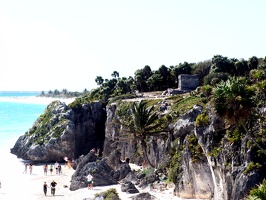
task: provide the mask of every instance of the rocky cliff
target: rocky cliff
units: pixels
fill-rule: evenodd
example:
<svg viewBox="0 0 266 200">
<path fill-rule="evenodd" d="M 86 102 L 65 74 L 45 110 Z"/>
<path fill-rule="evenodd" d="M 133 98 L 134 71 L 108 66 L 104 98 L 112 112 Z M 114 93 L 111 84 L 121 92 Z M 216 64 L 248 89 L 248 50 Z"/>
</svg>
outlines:
<svg viewBox="0 0 266 200">
<path fill-rule="evenodd" d="M 248 193 L 251 188 L 260 183 L 265 177 L 265 165 L 263 161 L 255 167 L 251 164 L 258 162 L 258 150 L 254 145 L 248 146 L 248 138 L 244 135 L 236 139 L 232 139 L 228 130 L 224 123 L 216 114 L 211 107 L 205 108 L 195 105 L 192 109 L 181 115 L 169 125 L 169 135 L 160 137 L 151 137 L 149 143 L 148 156 L 158 169 L 167 168 L 167 174 L 175 183 L 175 195 L 184 198 L 203 198 L 219 200 L 236 200 L 243 199 Z M 104 148 L 104 155 L 107 156 L 115 149 L 119 149 L 123 159 L 127 157 L 134 163 L 141 164 L 143 160 L 139 152 L 139 144 L 121 140 L 119 134 L 123 134 L 123 127 L 115 121 L 120 120 L 119 113 L 121 108 L 116 103 L 107 107 L 107 113 L 106 130 Z M 207 117 L 207 123 L 196 125 L 196 120 L 199 115 L 203 115 Z M 167 109 L 171 109 L 170 105 Z"/>
<path fill-rule="evenodd" d="M 263 160 L 265 155 L 260 154 L 256 145 L 252 144 L 241 130 L 230 129 L 225 125 L 224 121 L 217 116 L 210 105 L 204 107 L 194 104 L 193 108 L 188 109 L 181 113 L 172 112 L 176 104 L 171 98 L 168 99 L 157 99 L 150 102 L 157 105 L 161 117 L 168 116 L 170 122 L 167 134 L 149 138 L 148 147 L 148 157 L 158 170 L 164 171 L 169 180 L 175 183 L 175 195 L 185 198 L 203 198 L 219 200 L 239 200 L 244 198 L 252 187 L 261 182 L 265 177 L 265 164 Z M 108 167 L 102 161 L 100 166 L 95 163 L 87 164 L 82 161 L 82 166 L 78 166 L 77 176 L 73 176 L 73 183 L 71 187 L 73 190 L 86 186 L 81 184 L 84 176 L 97 165 L 99 169 L 104 166 L 112 184 L 126 176 L 125 172 L 116 172 L 121 166 L 120 160 L 129 158 L 130 162 L 141 165 L 144 161 L 138 142 L 134 141 L 121 139 L 124 127 L 118 122 L 124 114 L 130 119 L 131 113 L 127 102 L 116 102 L 106 106 L 99 102 L 89 103 L 75 108 L 71 108 L 63 103 L 57 101 L 49 105 L 44 114 L 40 116 L 29 131 L 19 138 L 11 152 L 21 158 L 41 162 L 60 160 L 65 156 L 77 158 L 81 155 L 87 155 L 93 147 L 103 149 L 103 158 L 113 157 L 117 158 L 106 162 Z M 202 122 L 196 122 L 200 118 L 206 120 Z M 183 101 L 184 96 L 178 100 Z M 99 176 L 99 186 L 101 181 Z"/>
<path fill-rule="evenodd" d="M 63 161 L 63 157 L 73 158 L 77 158 L 81 155 L 85 155 L 93 148 L 103 148 L 104 138 L 105 116 L 106 116 L 104 103 L 98 102 L 85 104 L 77 108 L 72 109 L 65 104 L 59 101 L 56 101 L 47 106 L 47 107 L 43 114 L 36 120 L 31 129 L 21 136 L 19 138 L 10 152 L 18 156 L 17 157 L 27 160 L 43 162 L 58 161 Z"/>
</svg>

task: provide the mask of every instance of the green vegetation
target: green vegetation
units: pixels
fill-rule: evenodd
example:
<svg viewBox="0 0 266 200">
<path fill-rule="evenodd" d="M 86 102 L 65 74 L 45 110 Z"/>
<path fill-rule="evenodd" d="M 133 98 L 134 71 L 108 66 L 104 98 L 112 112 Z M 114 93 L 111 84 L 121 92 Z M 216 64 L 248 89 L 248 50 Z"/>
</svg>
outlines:
<svg viewBox="0 0 266 200">
<path fill-rule="evenodd" d="M 38 96 L 42 97 L 46 97 L 63 98 L 72 98 L 81 96 L 87 93 L 87 91 L 88 90 L 84 89 L 83 93 L 77 92 L 71 92 L 66 90 L 68 89 L 62 89 L 64 90 L 60 91 L 56 89 L 54 91 L 50 90 L 47 92 L 42 91 L 40 95 Z"/>
<path fill-rule="evenodd" d="M 252 189 L 251 188 L 250 195 L 244 199 L 247 200 L 265 200 L 266 198 L 266 182 L 264 179 L 262 183 L 263 184 L 261 184 L 257 186 Z"/>
<path fill-rule="evenodd" d="M 197 161 L 201 159 L 201 158 L 205 156 L 204 155 L 201 147 L 200 144 L 199 144 L 197 139 L 193 133 L 189 134 L 191 135 L 188 135 L 187 139 L 188 143 L 188 147 L 191 153 L 192 161 Z"/>
<path fill-rule="evenodd" d="M 224 57 L 220 55 L 215 55 L 212 59 L 198 63 L 190 63 L 186 62 L 173 66 L 167 67 L 163 65 L 156 70 L 153 70 L 147 65 L 140 69 L 136 70 L 133 77 L 119 77 L 119 72 L 113 71 L 111 79 L 105 79 L 101 76 L 97 76 L 95 81 L 99 87 L 85 92 L 68 106 L 72 109 L 77 110 L 81 109 L 82 104 L 97 101 L 101 101 L 110 105 L 115 102 L 117 107 L 116 113 L 125 132 L 121 133 L 119 140 L 130 140 L 139 142 L 134 155 L 143 157 L 152 168 L 153 166 L 147 155 L 148 141 L 152 136 L 159 136 L 164 131 L 168 124 L 176 121 L 181 115 L 185 113 L 195 105 L 203 106 L 204 113 L 197 116 L 195 126 L 200 127 L 209 126 L 209 111 L 215 111 L 224 124 L 220 125 L 221 130 L 214 133 L 210 137 L 213 142 L 209 147 L 209 157 L 217 158 L 224 149 L 222 143 L 229 142 L 233 150 L 239 151 L 239 144 L 242 138 L 247 138 L 246 146 L 243 152 L 251 149 L 257 151 L 256 160 L 248 165 L 244 173 L 247 174 L 254 170 L 261 168 L 261 164 L 266 157 L 266 114 L 265 110 L 266 104 L 266 58 L 258 58 L 254 56 L 247 60 Z M 158 113 L 158 108 L 162 99 L 143 100 L 139 104 L 123 100 L 128 100 L 137 97 L 142 98 L 144 93 L 148 92 L 163 91 L 169 88 L 178 88 L 178 76 L 182 74 L 199 75 L 199 87 L 193 92 L 163 98 L 171 107 L 167 113 Z M 62 119 L 52 127 L 47 126 L 53 116 L 52 112 L 47 111 L 38 118 L 43 123 L 42 127 L 36 124 L 28 131 L 27 135 L 34 139 L 29 142 L 40 144 L 40 145 L 48 141 L 50 137 L 59 137 L 66 122 Z M 178 143 L 183 139 L 178 137 L 175 141 L 170 151 L 170 163 L 168 163 L 168 181 L 177 182 L 182 172 L 181 165 L 181 154 L 184 147 Z M 193 161 L 198 161 L 203 154 L 197 139 L 193 133 L 186 134 L 189 150 Z M 227 163 L 239 165 L 239 162 L 231 162 L 230 160 L 234 155 L 234 151 L 228 153 Z M 46 135 L 51 129 L 54 135 Z"/>
<path fill-rule="evenodd" d="M 254 163 L 252 160 L 252 163 L 251 161 L 245 170 L 244 173 L 246 175 L 251 172 L 262 167 L 262 165 L 258 163 Z"/>
<path fill-rule="evenodd" d="M 194 125 L 199 126 L 203 126 L 201 127 L 209 125 L 209 118 L 207 114 L 205 113 L 201 113 L 203 114 L 199 114 L 196 119 L 196 124 Z"/>
<path fill-rule="evenodd" d="M 151 167 L 156 167 L 150 161 L 147 154 L 148 140 L 151 136 L 158 136 L 162 134 L 166 131 L 165 127 L 166 129 L 167 124 L 162 124 L 158 122 L 158 113 L 154 111 L 154 106 L 148 107 L 147 105 L 147 101 L 141 101 L 138 103 L 134 102 L 132 105 L 131 109 L 132 115 L 132 120 L 128 121 L 128 120 L 123 119 L 119 122 L 125 129 L 125 133 L 121 134 L 120 137 L 133 140 L 139 142 L 144 155 L 143 154 L 144 158 Z"/>
<path fill-rule="evenodd" d="M 58 138 L 61 136 L 65 129 L 68 123 L 68 120 L 61 116 L 53 113 L 53 112 L 58 105 L 59 101 L 54 101 L 48 106 L 47 107 L 43 114 L 39 116 L 39 117 L 33 125 L 31 129 L 28 129 L 30 130 L 24 134 L 29 137 L 29 144 L 33 144 L 42 145 L 46 143 L 52 138 Z"/>
<path fill-rule="evenodd" d="M 214 147 L 210 153 L 210 157 L 211 156 L 215 158 L 217 158 L 221 150 L 221 148 L 219 147 L 215 147 L 215 149 Z"/>
<path fill-rule="evenodd" d="M 194 105 L 199 105 L 205 107 L 205 103 L 202 102 L 200 97 L 196 96 L 188 95 L 183 95 L 185 96 L 177 97 L 177 99 L 170 98 L 173 100 L 173 104 L 172 109 L 171 107 L 172 112 L 176 111 L 180 113 L 184 113 L 188 111 L 189 109 L 193 108 Z"/>
<path fill-rule="evenodd" d="M 97 197 L 100 198 L 102 197 L 104 200 L 121 200 L 121 197 L 120 199 L 116 189 L 115 188 L 111 188 L 106 191 L 100 193 L 96 193 L 95 195 L 96 199 Z"/>
<path fill-rule="evenodd" d="M 146 176 L 147 177 L 148 177 L 154 174 L 154 168 L 148 167 L 142 170 L 142 171 Z"/>
<path fill-rule="evenodd" d="M 170 164 L 168 170 L 168 177 L 167 181 L 170 182 L 177 183 L 178 181 L 178 177 L 180 177 L 182 172 L 181 164 L 182 154 L 182 149 L 179 148 L 178 143 L 178 139 L 176 139 L 173 144 L 173 148 L 172 146 L 170 153 L 171 159 Z"/>
</svg>

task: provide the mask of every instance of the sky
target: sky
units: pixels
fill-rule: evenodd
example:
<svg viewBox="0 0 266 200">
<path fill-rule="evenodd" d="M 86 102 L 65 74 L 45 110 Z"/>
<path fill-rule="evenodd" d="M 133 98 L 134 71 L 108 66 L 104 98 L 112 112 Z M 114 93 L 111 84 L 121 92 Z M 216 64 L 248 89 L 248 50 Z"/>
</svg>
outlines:
<svg viewBox="0 0 266 200">
<path fill-rule="evenodd" d="M 260 58 L 266 56 L 266 28 L 265 24 L 266 18 L 266 0 L 236 0 L 232 1 L 226 0 L 81 0 L 47 0 L 43 1 L 29 0 L 0 0 L 0 91 L 43 91 L 67 89 L 69 91 L 77 91 L 90 90 L 97 87 L 95 80 L 96 76 L 101 76 L 105 79 L 110 79 L 113 72 L 117 71 L 121 77 L 134 76 L 135 71 L 149 65 L 152 70 L 157 70 L 162 64 L 167 67 L 174 66 L 184 62 L 195 63 L 211 59 L 215 55 L 221 55 L 229 58 L 248 59 L 253 56 Z"/>
</svg>

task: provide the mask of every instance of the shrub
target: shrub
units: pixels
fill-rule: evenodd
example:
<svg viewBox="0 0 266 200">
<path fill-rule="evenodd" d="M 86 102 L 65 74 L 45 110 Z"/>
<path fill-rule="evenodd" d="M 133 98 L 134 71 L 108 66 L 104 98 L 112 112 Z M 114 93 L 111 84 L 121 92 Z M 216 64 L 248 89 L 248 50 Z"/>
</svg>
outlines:
<svg viewBox="0 0 266 200">
<path fill-rule="evenodd" d="M 252 163 L 251 161 L 245 170 L 244 173 L 246 175 L 251 172 L 262 167 L 262 165 L 258 163 L 255 164 L 252 160 Z"/>
<path fill-rule="evenodd" d="M 257 186 L 252 189 L 251 188 L 250 195 L 246 198 L 244 199 L 247 200 L 262 200 L 266 199 L 266 182 L 265 180 L 262 182 L 263 183 Z"/>
<path fill-rule="evenodd" d="M 121 200 L 119 197 L 119 196 L 115 188 L 111 188 L 106 191 L 99 193 L 95 194 L 96 199 L 97 197 L 101 199 L 101 197 L 106 200 Z"/>
<path fill-rule="evenodd" d="M 200 127 L 207 126 L 209 123 L 209 119 L 207 114 L 205 113 L 201 114 L 199 114 L 196 119 L 196 126 L 202 126 Z"/>
</svg>

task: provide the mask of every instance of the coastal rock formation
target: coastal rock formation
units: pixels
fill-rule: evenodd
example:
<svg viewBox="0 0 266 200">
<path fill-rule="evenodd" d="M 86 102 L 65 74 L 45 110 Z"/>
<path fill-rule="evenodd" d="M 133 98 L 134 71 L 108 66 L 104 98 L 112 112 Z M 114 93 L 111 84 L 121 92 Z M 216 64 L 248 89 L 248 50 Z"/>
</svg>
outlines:
<svg viewBox="0 0 266 200">
<path fill-rule="evenodd" d="M 82 188 L 87 187 L 87 182 L 86 178 L 89 173 L 93 174 L 94 178 L 93 186 L 103 186 L 117 184 L 119 183 L 117 182 L 123 179 L 131 172 L 131 168 L 127 162 L 122 162 L 120 159 L 120 155 L 118 151 L 116 151 L 109 157 L 105 159 L 95 156 L 95 151 L 90 151 L 86 156 L 82 156 L 76 160 L 76 166 L 75 172 L 72 176 L 70 190 L 76 190 Z"/>
<path fill-rule="evenodd" d="M 256 145 L 251 143 L 247 135 L 242 133 L 232 132 L 232 137 L 228 132 L 228 128 L 222 119 L 218 117 L 210 105 L 201 106 L 197 105 L 181 114 L 174 113 L 171 117 L 171 122 L 168 127 L 168 134 L 148 137 L 148 147 L 147 151 L 149 160 L 155 165 L 157 171 L 162 171 L 160 176 L 142 177 L 143 181 L 131 181 L 139 186 L 144 187 L 155 182 L 160 182 L 162 176 L 168 176 L 175 184 L 175 195 L 185 198 L 203 198 L 219 200 L 238 200 L 243 199 L 247 195 L 251 188 L 262 182 L 266 178 L 265 163 L 261 161 L 263 157 Z M 77 159 L 75 165 L 76 171 L 71 180 L 71 190 L 86 187 L 86 175 L 90 172 L 95 172 L 95 185 L 102 185 L 115 184 L 132 173 L 128 164 L 125 160 L 129 158 L 131 163 L 141 165 L 144 169 L 148 165 L 145 163 L 138 143 L 130 140 L 122 140 L 120 136 L 124 129 L 121 123 L 117 123 L 121 118 L 121 113 L 130 117 L 131 113 L 126 101 L 123 109 L 119 108 L 119 103 L 115 102 L 106 106 L 100 102 L 91 103 L 70 107 L 60 102 L 54 102 L 48 106 L 44 114 L 40 116 L 31 129 L 18 139 L 11 152 L 20 158 L 43 162 L 61 160 L 66 156 Z M 164 98 L 163 102 L 159 100 L 154 101 L 159 108 L 162 102 L 166 105 L 163 109 L 158 109 L 162 117 L 168 113 L 172 105 L 170 100 Z M 93 148 L 103 150 L 103 156 L 96 156 L 89 151 Z M 204 123 L 197 123 L 197 119 L 206 119 Z M 144 175 L 139 174 L 139 178 Z"/>
<path fill-rule="evenodd" d="M 65 156 L 71 159 L 77 158 L 81 155 L 85 155 L 93 148 L 103 149 L 104 138 L 105 110 L 105 106 L 100 102 L 85 104 L 79 107 L 75 107 L 72 109 L 64 103 L 56 101 L 48 105 L 44 113 L 36 120 L 31 129 L 21 136 L 19 138 L 11 150 L 11 153 L 17 155 L 17 157 L 21 159 L 41 162 L 62 161 Z"/>
<path fill-rule="evenodd" d="M 246 172 L 248 165 L 252 160 L 256 160 L 257 153 L 255 148 L 249 148 L 247 145 L 247 137 L 244 137 L 236 143 L 232 143 L 226 135 L 224 122 L 218 117 L 211 107 L 205 108 L 204 115 L 208 116 L 208 124 L 200 125 L 196 125 L 196 121 L 198 116 L 203 114 L 203 107 L 195 105 L 193 108 L 182 115 L 173 123 L 169 124 L 169 135 L 160 137 L 150 137 L 149 144 L 148 155 L 151 161 L 158 167 L 165 165 L 172 165 L 175 178 L 175 195 L 185 198 L 203 198 L 219 200 L 221 199 L 228 200 L 233 199 L 237 200 L 245 197 L 250 189 L 260 183 L 265 177 L 264 170 L 265 166 L 255 168 L 248 173 Z M 107 115 L 105 140 L 104 149 L 104 156 L 109 156 L 115 149 L 119 149 L 122 158 L 130 158 L 131 162 L 142 165 L 143 160 L 140 155 L 138 145 L 129 141 L 119 141 L 119 134 L 123 132 L 123 127 L 118 123 L 114 123 L 120 118 L 116 113 L 117 109 L 117 105 L 113 104 L 107 107 Z"/>
<path fill-rule="evenodd" d="M 95 159 L 95 155 L 93 151 L 92 151 L 87 154 L 87 155 L 83 157 L 77 165 L 75 172 L 72 176 L 70 188 L 71 191 L 76 190 L 82 188 L 84 188 L 88 186 L 87 181 L 87 176 L 90 172 L 94 177 L 93 181 L 93 185 L 96 186 L 100 186 L 113 185 L 118 183 L 111 175 L 112 169 L 108 166 L 104 160 L 102 160 L 91 162 Z"/>
<path fill-rule="evenodd" d="M 103 153 L 104 157 L 108 157 L 114 150 L 118 149 L 121 153 L 121 159 L 124 160 L 129 157 L 131 162 L 141 166 L 144 161 L 139 153 L 140 151 L 138 143 L 128 140 L 120 141 L 119 136 L 120 133 L 123 132 L 123 126 L 115 122 L 120 120 L 118 115 L 116 114 L 117 104 L 113 104 L 106 107 L 107 116 L 106 123 L 105 134 L 104 151 Z M 149 143 L 149 160 L 157 166 L 169 159 L 165 153 L 170 151 L 171 146 L 171 142 L 167 135 L 162 135 L 158 137 L 151 137 Z"/>
</svg>

